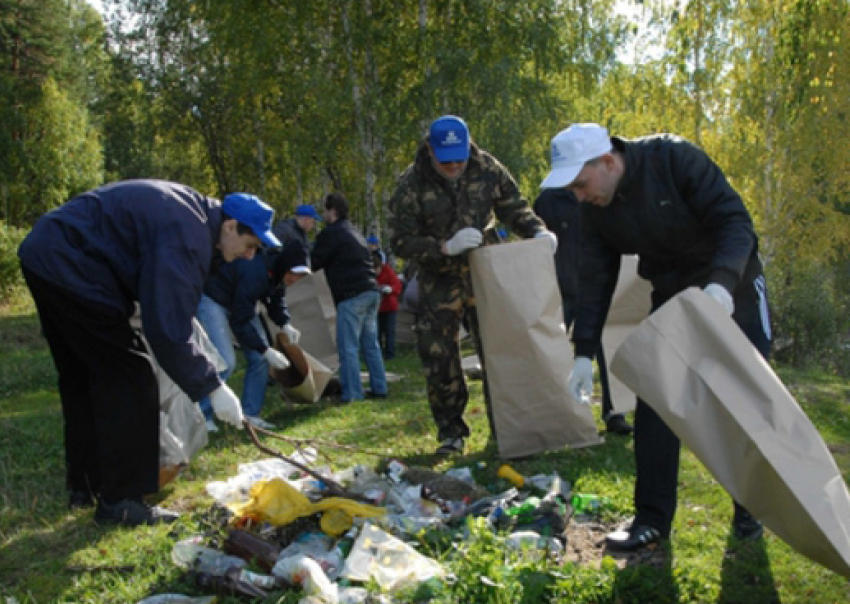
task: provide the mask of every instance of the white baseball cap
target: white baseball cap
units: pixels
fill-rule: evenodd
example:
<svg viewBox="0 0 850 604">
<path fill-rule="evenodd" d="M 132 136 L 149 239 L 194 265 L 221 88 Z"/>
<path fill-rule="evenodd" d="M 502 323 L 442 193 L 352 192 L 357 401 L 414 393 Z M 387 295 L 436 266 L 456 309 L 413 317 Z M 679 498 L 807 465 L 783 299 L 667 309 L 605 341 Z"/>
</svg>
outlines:
<svg viewBox="0 0 850 604">
<path fill-rule="evenodd" d="M 612 144 L 607 130 L 595 123 L 577 123 L 560 132 L 551 141 L 551 171 L 541 184 L 541 188 L 559 188 L 567 186 L 574 181 L 586 162 L 608 153 L 612 150 Z"/>
</svg>

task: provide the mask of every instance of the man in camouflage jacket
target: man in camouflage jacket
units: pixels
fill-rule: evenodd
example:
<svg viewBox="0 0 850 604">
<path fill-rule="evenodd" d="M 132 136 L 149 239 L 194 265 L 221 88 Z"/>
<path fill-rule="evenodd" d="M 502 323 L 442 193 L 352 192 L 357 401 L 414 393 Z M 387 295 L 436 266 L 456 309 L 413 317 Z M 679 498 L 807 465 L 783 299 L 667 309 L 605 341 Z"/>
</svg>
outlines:
<svg viewBox="0 0 850 604">
<path fill-rule="evenodd" d="M 498 220 L 523 237 L 547 237 L 555 250 L 557 240 L 530 208 L 507 169 L 494 157 L 471 142 L 465 121 L 455 116 L 443 116 L 432 123 L 414 161 L 399 177 L 397 188 L 390 201 L 390 208 L 393 215 L 391 245 L 396 255 L 418 264 L 421 314 L 417 332 L 419 353 L 425 373 L 430 407 L 438 430 L 439 454 L 462 452 L 469 429 L 462 417 L 468 401 L 468 392 L 462 371 L 458 338 L 461 321 L 465 318 L 484 369 L 484 365 L 467 253 L 491 237 Z M 485 374 L 483 383 L 485 400 L 493 434 L 492 414 Z"/>
</svg>

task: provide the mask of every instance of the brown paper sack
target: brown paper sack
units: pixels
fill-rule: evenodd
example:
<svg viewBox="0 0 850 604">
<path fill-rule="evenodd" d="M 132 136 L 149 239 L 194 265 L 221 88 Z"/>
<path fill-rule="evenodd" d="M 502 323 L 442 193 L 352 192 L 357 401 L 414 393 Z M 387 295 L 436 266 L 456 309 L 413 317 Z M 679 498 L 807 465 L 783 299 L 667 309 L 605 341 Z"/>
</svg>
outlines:
<svg viewBox="0 0 850 604">
<path fill-rule="evenodd" d="M 320 270 L 306 276 L 287 288 L 285 297 L 292 323 L 302 333 L 298 345 L 326 367 L 335 370 L 340 366 L 336 344 L 336 311 L 324 271 Z"/>
<path fill-rule="evenodd" d="M 572 401 L 567 389 L 567 379 L 572 363 L 571 347 L 563 327 L 562 304 L 556 281 L 553 256 L 549 241 L 525 240 L 475 249 L 470 255 L 471 274 L 476 300 L 488 383 L 500 456 L 504 458 L 522 457 L 565 446 L 580 447 L 601 443 L 590 408 Z"/>
<path fill-rule="evenodd" d="M 609 362 L 625 339 L 648 315 L 651 308 L 651 284 L 637 275 L 638 256 L 623 256 L 618 280 L 602 335 L 602 345 Z M 618 412 L 627 412 L 635 410 L 636 398 L 633 392 L 615 376 L 609 374 L 609 384 L 611 397 L 614 409 Z"/>
<path fill-rule="evenodd" d="M 290 363 L 288 369 L 280 370 L 272 368 L 270 372 L 272 377 L 279 383 L 283 394 L 287 400 L 314 403 L 320 399 L 333 373 L 330 369 L 295 344 L 288 343 L 284 334 L 280 332 L 276 337 L 275 348 L 286 356 Z"/>
<path fill-rule="evenodd" d="M 642 323 L 620 347 L 611 364 L 611 370 L 655 410 L 680 439 L 689 447 L 728 492 L 795 550 L 842 575 L 850 577 L 850 497 L 837 465 L 816 429 L 770 367 L 722 308 L 699 289 L 692 288 L 676 296 Z"/>
</svg>

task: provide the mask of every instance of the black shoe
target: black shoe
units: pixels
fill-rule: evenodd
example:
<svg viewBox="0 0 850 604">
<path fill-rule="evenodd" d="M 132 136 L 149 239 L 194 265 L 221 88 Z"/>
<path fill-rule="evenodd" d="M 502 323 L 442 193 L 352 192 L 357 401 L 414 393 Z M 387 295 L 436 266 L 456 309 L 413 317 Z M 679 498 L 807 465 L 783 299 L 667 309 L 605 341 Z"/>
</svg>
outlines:
<svg viewBox="0 0 850 604">
<path fill-rule="evenodd" d="M 653 544 L 659 543 L 662 538 L 659 530 L 649 526 L 643 525 L 633 525 L 627 530 L 621 530 L 610 533 L 606 537 L 606 544 L 612 550 L 626 552 L 633 552 Z"/>
<path fill-rule="evenodd" d="M 623 414 L 619 413 L 620 414 L 612 414 L 607 417 L 606 422 L 606 429 L 608 433 L 610 433 L 625 436 L 631 434 L 633 431 L 633 427 L 628 423 Z"/>
<path fill-rule="evenodd" d="M 449 455 L 457 453 L 463 453 L 465 443 L 463 437 L 450 437 L 442 440 L 435 453 L 437 455 Z"/>
<path fill-rule="evenodd" d="M 180 515 L 170 510 L 153 506 L 148 506 L 138 499 L 128 498 L 113 504 L 107 504 L 102 500 L 98 502 L 94 520 L 99 524 L 117 524 L 130 527 L 142 525 L 149 525 L 174 522 Z"/>
<path fill-rule="evenodd" d="M 87 491 L 71 491 L 69 494 L 69 509 L 71 510 L 95 507 L 96 503 L 95 499 L 91 492 Z"/>
<path fill-rule="evenodd" d="M 366 390 L 365 395 L 367 399 L 386 399 L 388 395 L 388 393 L 376 393 L 370 390 Z"/>
<path fill-rule="evenodd" d="M 735 537 L 740 540 L 747 541 L 754 541 L 762 537 L 763 533 L 763 525 L 745 509 L 736 507 L 733 519 L 733 532 Z"/>
</svg>

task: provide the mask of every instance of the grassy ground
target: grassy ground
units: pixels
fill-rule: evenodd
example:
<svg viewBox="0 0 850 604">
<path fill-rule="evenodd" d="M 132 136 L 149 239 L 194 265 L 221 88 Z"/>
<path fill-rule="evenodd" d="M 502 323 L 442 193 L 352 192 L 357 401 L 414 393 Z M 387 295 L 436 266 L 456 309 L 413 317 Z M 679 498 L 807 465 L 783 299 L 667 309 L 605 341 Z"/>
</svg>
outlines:
<svg viewBox="0 0 850 604">
<path fill-rule="evenodd" d="M 241 432 L 223 429 L 178 479 L 161 493 L 162 504 L 184 513 L 175 526 L 128 529 L 105 529 L 93 523 L 91 511 L 68 512 L 64 488 L 62 426 L 52 363 L 32 314 L 9 315 L 0 318 L 0 603 L 72 603 L 135 602 L 158 592 L 202 593 L 185 583 L 169 556 L 175 540 L 210 529 L 208 512 L 213 501 L 204 491 L 205 483 L 235 475 L 237 464 L 266 458 Z M 622 567 L 609 557 L 592 564 L 523 563 L 507 557 L 501 540 L 473 527 L 472 538 L 461 545 L 431 550 L 458 578 L 453 585 L 438 592 L 432 602 L 505 603 L 570 602 L 627 603 L 669 602 L 766 603 L 839 603 L 850 601 L 848 581 L 796 554 L 770 532 L 757 544 L 737 544 L 729 535 L 730 499 L 688 451 L 683 452 L 679 506 L 672 542 L 660 562 Z M 333 467 L 340 470 L 359 462 L 380 467 L 393 457 L 411 465 L 434 465 L 434 432 L 414 351 L 406 348 L 398 358 L 388 362 L 388 369 L 402 376 L 386 401 L 365 401 L 339 407 L 328 402 L 288 409 L 270 388 L 266 416 L 290 436 L 319 438 L 358 447 L 357 453 L 320 447 Z M 633 470 L 631 439 L 611 437 L 602 446 L 543 454 L 512 465 L 525 475 L 555 471 L 573 483 L 574 491 L 599 493 L 613 500 L 610 522 L 630 514 Z M 809 372 L 779 371 L 784 380 L 820 430 L 845 474 L 850 468 L 850 420 L 848 416 L 848 384 L 833 376 Z M 440 471 L 456 465 L 472 468 L 478 482 L 493 489 L 504 487 L 494 475 L 499 462 L 494 445 L 489 442 L 479 382 L 472 382 L 472 401 L 466 415 L 474 431 L 466 455 L 435 465 Z M 278 592 L 266 602 L 296 603 L 302 596 L 295 592 Z M 399 598 L 404 602 L 423 601 L 422 593 Z M 291 453 L 281 441 L 268 441 L 269 446 Z M 234 381 L 238 392 L 241 376 L 238 371 Z"/>
</svg>

